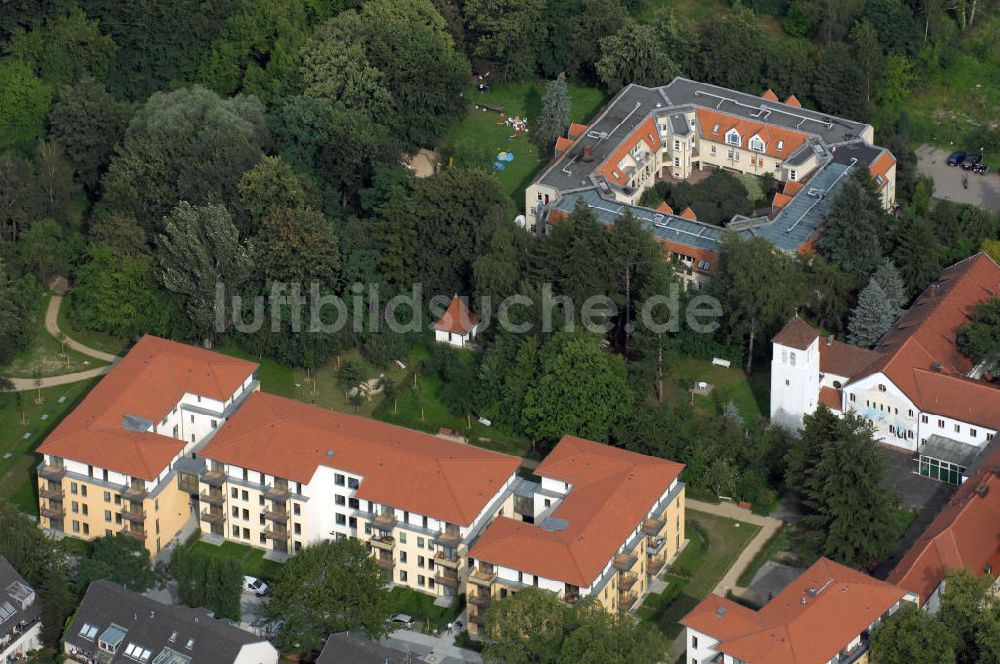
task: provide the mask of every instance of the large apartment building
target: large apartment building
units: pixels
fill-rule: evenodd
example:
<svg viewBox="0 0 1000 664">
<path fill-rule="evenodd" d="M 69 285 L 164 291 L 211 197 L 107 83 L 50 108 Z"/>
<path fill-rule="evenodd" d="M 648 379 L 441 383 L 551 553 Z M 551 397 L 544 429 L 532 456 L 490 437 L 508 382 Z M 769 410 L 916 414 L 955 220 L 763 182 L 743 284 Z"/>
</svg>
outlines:
<svg viewBox="0 0 1000 664">
<path fill-rule="evenodd" d="M 496 515 L 513 515 L 515 475 L 521 459 L 364 418 L 327 410 L 264 393 L 255 393 L 200 454 L 208 469 L 201 478 L 203 501 L 208 504 L 201 514 L 203 535 L 211 535 L 269 550 L 269 557 L 281 559 L 307 545 L 336 538 L 355 538 L 369 544 L 388 581 L 442 597 L 458 596 L 464 585 L 467 547 Z"/>
<path fill-rule="evenodd" d="M 830 200 L 849 171 L 856 168 L 868 168 L 887 210 L 895 204 L 896 161 L 889 150 L 873 145 L 873 126 L 802 108 L 793 96 L 781 103 L 770 89 L 757 96 L 677 77 L 667 85 L 652 88 L 631 84 L 619 92 L 590 125 L 573 124 L 557 143 L 555 159 L 527 187 L 525 203 L 527 226 L 542 230 L 566 217 L 579 203 L 591 209 L 602 223 L 609 225 L 629 211 L 645 224 L 678 264 L 678 271 L 685 281 L 698 287 L 709 277 L 717 260 L 717 247 L 723 228 L 698 221 L 691 209 L 676 213 L 666 205 L 653 210 L 639 205 L 643 192 L 661 179 L 681 182 L 699 170 L 714 169 L 761 176 L 770 173 L 784 188 L 774 195 L 770 209 L 748 217 L 734 217 L 727 226 L 744 237 L 761 236 L 788 253 L 810 251 L 820 231 Z"/>
<path fill-rule="evenodd" d="M 799 317 L 793 318 L 772 341 L 771 420 L 790 427 L 801 427 L 803 417 L 823 403 L 836 413 L 854 412 L 872 423 L 877 440 L 916 453 L 915 472 L 958 485 L 976 468 L 978 459 L 1000 430 L 1000 386 L 980 379 L 982 370 L 959 352 L 955 339 L 975 305 L 1000 295 L 1000 267 L 984 252 L 950 266 L 920 296 L 871 351 L 824 337 Z"/>
<path fill-rule="evenodd" d="M 193 458 L 249 395 L 258 389 L 256 363 L 145 335 L 43 442 L 39 449 L 44 458 L 38 469 L 40 526 L 84 540 L 120 532 L 139 538 L 153 555 L 186 523 L 198 504 L 198 462 Z"/>
<path fill-rule="evenodd" d="M 682 465 L 566 435 L 534 472 L 541 482 L 523 482 L 517 487 L 513 513 L 502 514 L 489 526 L 468 553 L 470 572 L 465 588 L 470 632 L 477 632 L 491 603 L 527 587 L 545 588 L 571 604 L 583 597 L 593 597 L 610 611 L 634 609 L 648 592 L 652 581 L 673 560 L 685 545 L 684 485 L 680 480 Z"/>
</svg>

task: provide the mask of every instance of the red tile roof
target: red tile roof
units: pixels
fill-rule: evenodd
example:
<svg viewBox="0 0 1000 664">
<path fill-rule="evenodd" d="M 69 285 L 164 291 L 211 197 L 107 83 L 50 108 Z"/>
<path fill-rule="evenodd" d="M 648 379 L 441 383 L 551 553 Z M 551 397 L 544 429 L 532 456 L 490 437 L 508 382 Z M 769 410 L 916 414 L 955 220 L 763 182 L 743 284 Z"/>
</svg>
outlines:
<svg viewBox="0 0 1000 664">
<path fill-rule="evenodd" d="M 876 180 L 877 186 L 880 189 L 887 185 L 888 181 L 888 172 L 896 163 L 895 159 L 891 153 L 887 150 L 883 150 L 869 167 L 872 178 Z M 882 182 L 878 183 L 879 176 L 883 178 Z"/>
<path fill-rule="evenodd" d="M 654 152 L 660 148 L 661 144 L 659 133 L 654 117 L 650 116 L 641 124 L 625 139 L 619 145 L 601 165 L 597 171 L 616 184 L 623 186 L 627 184 L 628 179 L 618 166 L 619 162 L 627 156 L 635 146 L 644 143 L 649 151 Z"/>
<path fill-rule="evenodd" d="M 879 581 L 822 557 L 759 611 L 755 612 L 730 601 L 714 596 L 706 599 L 681 620 L 682 624 L 702 633 L 720 639 L 716 649 L 731 656 L 751 663 L 782 664 L 825 664 L 905 596 L 904 590 L 888 583 Z"/>
<path fill-rule="evenodd" d="M 460 525 L 469 525 L 518 468 L 520 459 L 369 419 L 327 410 L 269 394 L 257 393 L 252 395 L 203 450 L 202 457 L 303 483 L 310 482 L 318 467 L 324 465 L 364 476 L 356 496 L 361 498 Z"/>
<path fill-rule="evenodd" d="M 842 402 L 841 391 L 832 387 L 824 387 L 826 386 L 820 388 L 819 398 L 819 402 L 824 404 L 829 408 L 836 411 L 842 411 Z"/>
<path fill-rule="evenodd" d="M 829 338 L 820 339 L 819 347 L 820 351 L 820 370 L 824 373 L 828 373 L 847 378 L 855 376 L 881 357 L 877 352 Z"/>
<path fill-rule="evenodd" d="M 560 154 L 570 149 L 574 143 L 572 139 L 564 137 L 559 137 L 556 141 L 555 145 L 555 149 L 556 153 Z"/>
<path fill-rule="evenodd" d="M 800 350 L 806 350 L 817 338 L 819 334 L 813 327 L 797 315 L 791 318 L 772 340 L 773 343 Z"/>
<path fill-rule="evenodd" d="M 777 95 L 768 87 L 761 95 L 762 98 L 771 101 L 778 101 Z"/>
<path fill-rule="evenodd" d="M 655 502 L 681 474 L 682 464 L 643 455 L 571 436 L 565 436 L 535 471 L 536 475 L 570 483 L 572 489 L 550 516 L 569 522 L 562 531 L 552 531 L 508 518 L 499 518 L 488 527 L 469 552 L 470 557 L 558 581 L 586 588 L 594 582 L 626 539 L 653 508 Z"/>
<path fill-rule="evenodd" d="M 668 214 L 673 214 L 673 210 L 671 206 L 665 202 L 661 202 L 656 209 L 661 212 Z"/>
<path fill-rule="evenodd" d="M 798 192 L 804 188 L 804 183 L 800 181 L 786 181 L 783 186 L 782 191 L 784 194 L 791 197 L 798 193 Z"/>
<path fill-rule="evenodd" d="M 801 104 L 797 98 L 793 94 L 786 99 L 784 103 L 788 105 L 796 107 L 801 108 Z"/>
<path fill-rule="evenodd" d="M 575 140 L 584 134 L 588 130 L 588 126 L 584 124 L 576 123 L 572 123 L 569 128 L 567 133 L 568 137 Z"/>
<path fill-rule="evenodd" d="M 457 334 L 468 334 L 479 323 L 479 317 L 469 310 L 464 300 L 455 295 L 441 318 L 432 325 L 435 330 L 444 331 Z"/>
<path fill-rule="evenodd" d="M 687 207 L 680 213 L 679 217 L 680 216 L 687 219 L 697 221 L 697 216 L 691 207 Z"/>
<path fill-rule="evenodd" d="M 976 473 L 965 481 L 952 498 L 911 547 L 889 575 L 888 580 L 917 595 L 921 603 L 925 603 L 944 578 L 947 569 L 966 568 L 978 575 L 982 575 L 988 562 L 993 565 L 992 574 L 998 573 L 997 559 L 1000 552 L 1000 479 L 996 474 L 1000 464 L 1000 448 L 987 458 Z M 985 487 L 985 496 L 979 493 L 981 487 Z"/>
<path fill-rule="evenodd" d="M 975 305 L 1000 294 L 1000 268 L 986 253 L 979 253 L 944 270 L 938 280 L 926 289 L 910 308 L 882 338 L 875 350 L 882 357 L 855 376 L 854 381 L 881 371 L 922 410 L 963 421 L 1000 429 L 1000 388 L 985 382 L 968 379 L 964 377 L 972 368 L 972 362 L 958 351 L 956 340 L 959 328 L 967 322 Z"/>
<path fill-rule="evenodd" d="M 227 400 L 258 367 L 256 363 L 151 336 L 144 336 L 112 370 L 56 428 L 39 447 L 40 452 L 87 464 L 147 480 L 154 480 L 182 450 L 186 443 L 164 435 L 132 431 L 123 427 L 124 418 L 132 414 L 158 424 L 180 401 L 186 392 L 221 401 Z"/>
<path fill-rule="evenodd" d="M 779 192 L 775 192 L 773 200 L 772 207 L 780 209 L 787 205 L 791 201 L 791 197 L 785 194 Z"/>
<path fill-rule="evenodd" d="M 807 134 L 777 126 L 749 120 L 717 111 L 696 107 L 695 112 L 701 136 L 709 140 L 725 144 L 725 134 L 734 127 L 742 139 L 741 147 L 746 148 L 751 137 L 759 135 L 766 145 L 764 154 L 780 159 L 787 158 L 806 142 Z M 777 149 L 781 142 L 781 150 Z M 714 130 L 718 125 L 718 131 Z"/>
</svg>

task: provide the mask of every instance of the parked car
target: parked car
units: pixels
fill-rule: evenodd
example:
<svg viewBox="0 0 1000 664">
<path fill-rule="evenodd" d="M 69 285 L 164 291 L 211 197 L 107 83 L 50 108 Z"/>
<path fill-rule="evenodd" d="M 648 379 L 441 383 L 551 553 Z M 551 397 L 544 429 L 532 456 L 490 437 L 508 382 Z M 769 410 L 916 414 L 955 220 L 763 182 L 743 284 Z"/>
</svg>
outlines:
<svg viewBox="0 0 1000 664">
<path fill-rule="evenodd" d="M 965 158 L 960 165 L 963 170 L 973 170 L 982 160 L 982 156 L 978 154 L 968 154 Z"/>
<path fill-rule="evenodd" d="M 243 591 L 247 593 L 251 593 L 259 597 L 264 596 L 268 590 L 267 584 L 253 576 L 244 576 L 243 581 Z"/>
<path fill-rule="evenodd" d="M 957 166 L 963 162 L 967 155 L 967 153 L 960 151 L 955 151 L 948 156 L 947 161 L 947 166 Z"/>
<path fill-rule="evenodd" d="M 401 613 L 400 614 L 396 614 L 390 618 L 390 622 L 394 628 L 400 629 L 398 628 L 412 629 L 415 620 L 410 615 Z"/>
<path fill-rule="evenodd" d="M 973 172 L 979 175 L 986 175 L 988 171 L 988 166 L 985 164 L 980 162 L 973 167 Z"/>
</svg>

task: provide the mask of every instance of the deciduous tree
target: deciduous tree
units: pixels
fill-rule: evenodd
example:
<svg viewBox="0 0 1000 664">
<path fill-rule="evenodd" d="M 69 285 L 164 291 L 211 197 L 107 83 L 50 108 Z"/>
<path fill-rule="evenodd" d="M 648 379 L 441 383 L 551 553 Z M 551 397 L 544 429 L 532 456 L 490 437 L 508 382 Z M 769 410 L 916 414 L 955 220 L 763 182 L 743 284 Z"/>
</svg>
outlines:
<svg viewBox="0 0 1000 664">
<path fill-rule="evenodd" d="M 903 603 L 898 612 L 886 620 L 872 633 L 871 650 L 873 660 L 879 664 L 955 664 L 955 638 L 935 614 L 922 610 L 909 603 Z"/>
<path fill-rule="evenodd" d="M 105 579 L 123 586 L 129 590 L 142 593 L 150 589 L 156 581 L 158 575 L 152 565 L 150 555 L 141 541 L 122 532 L 94 539 L 86 556 L 80 559 L 76 571 L 78 580 L 84 587 L 94 580 Z"/>
<path fill-rule="evenodd" d="M 680 73 L 680 69 L 671 57 L 667 44 L 659 30 L 653 25 L 627 23 L 614 34 L 600 40 L 600 57 L 596 64 L 596 72 L 606 90 L 614 93 L 629 83 L 651 86 L 662 84 Z"/>
<path fill-rule="evenodd" d="M 982 364 L 985 372 L 994 375 L 1000 372 L 1000 298 L 994 297 L 986 301 L 976 305 L 973 310 L 970 322 L 960 327 L 957 339 L 958 346 L 962 353 L 969 357 L 977 364 Z"/>
<path fill-rule="evenodd" d="M 0 62 L 0 152 L 15 148 L 23 150 L 29 149 L 33 141 L 42 137 L 52 95 L 51 87 L 40 80 L 35 76 L 30 65 L 22 60 L 8 58 Z"/>
<path fill-rule="evenodd" d="M 108 67 L 115 54 L 116 48 L 112 37 L 101 34 L 97 20 L 89 20 L 83 11 L 75 5 L 70 5 L 66 12 L 58 12 L 48 15 L 42 24 L 28 31 L 21 29 L 14 32 L 7 48 L 9 54 L 31 65 L 37 76 L 51 85 L 73 84 L 86 74 L 102 80 L 106 77 Z"/>
</svg>

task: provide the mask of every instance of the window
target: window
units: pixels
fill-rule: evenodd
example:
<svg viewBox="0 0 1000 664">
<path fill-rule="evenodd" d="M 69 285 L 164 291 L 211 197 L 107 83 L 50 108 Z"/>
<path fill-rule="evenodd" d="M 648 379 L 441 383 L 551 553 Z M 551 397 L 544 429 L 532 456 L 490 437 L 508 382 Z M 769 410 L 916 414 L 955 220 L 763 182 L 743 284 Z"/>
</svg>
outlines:
<svg viewBox="0 0 1000 664">
<path fill-rule="evenodd" d="M 417 540 L 417 547 L 419 548 L 423 548 L 424 546 L 424 541 L 425 541 L 423 537 L 418 537 Z"/>
<path fill-rule="evenodd" d="M 335 513 L 335 520 L 337 525 L 344 526 L 346 525 L 346 515 L 339 513 Z M 298 524 L 295 525 L 298 526 Z"/>
<path fill-rule="evenodd" d="M 301 526 L 299 523 L 295 523 L 294 526 L 294 534 L 299 535 L 301 534 Z M 344 515 L 338 515 L 337 516 L 341 517 Z"/>
<path fill-rule="evenodd" d="M 111 499 L 111 495 L 109 491 L 104 491 L 104 495 L 103 495 L 105 503 L 106 502 L 110 502 Z"/>
<path fill-rule="evenodd" d="M 407 572 L 404 570 L 400 570 L 399 575 L 400 581 L 403 582 L 407 582 Z"/>
<path fill-rule="evenodd" d="M 215 429 L 216 427 L 217 429 L 218 424 L 217 420 L 213 419 L 209 422 L 211 423 L 211 428 Z"/>
<path fill-rule="evenodd" d="M 399 558 L 400 563 L 406 563 L 407 561 L 407 552 L 405 551 L 400 551 Z"/>
<path fill-rule="evenodd" d="M 301 514 L 301 509 L 300 504 L 296 503 L 293 503 L 293 514 L 297 516 Z"/>
<path fill-rule="evenodd" d="M 265 499 L 263 495 L 259 495 L 259 504 L 260 506 L 264 506 L 265 504 Z"/>
<path fill-rule="evenodd" d="M 727 151 L 727 155 L 728 159 L 733 160 L 734 158 L 734 151 L 731 149 Z"/>
<path fill-rule="evenodd" d="M 757 136 L 755 136 L 750 139 L 748 146 L 750 150 L 763 153 L 765 150 L 765 145 L 762 139 Z"/>
<path fill-rule="evenodd" d="M 338 473 L 336 474 L 335 475 L 335 484 L 338 486 L 345 486 L 345 476 L 342 474 Z"/>
<path fill-rule="evenodd" d="M 73 532 L 80 532 L 80 522 L 77 520 L 73 520 L 72 523 L 72 528 Z"/>
<path fill-rule="evenodd" d="M 787 379 L 785 381 L 785 386 L 790 386 L 790 381 L 791 380 Z"/>
<path fill-rule="evenodd" d="M 715 145 L 711 145 L 710 148 L 710 154 L 713 156 L 715 156 L 717 152 L 717 148 Z"/>
<path fill-rule="evenodd" d="M 793 352 L 791 352 L 789 357 L 790 361 L 790 365 L 793 367 L 796 366 L 796 354 Z"/>
<path fill-rule="evenodd" d="M 797 175 L 795 170 L 790 170 L 789 173 L 789 180 L 792 181 L 796 181 L 796 177 Z"/>
<path fill-rule="evenodd" d="M 348 478 L 348 488 L 351 489 L 358 489 L 359 487 L 359 480 L 355 478 Z"/>
<path fill-rule="evenodd" d="M 85 535 L 89 535 L 89 526 L 86 522 L 83 525 L 83 534 Z"/>
<path fill-rule="evenodd" d="M 783 348 L 781 352 L 781 361 L 783 364 L 787 364 L 787 349 Z"/>
<path fill-rule="evenodd" d="M 85 485 L 81 485 L 81 496 L 86 497 L 87 495 L 87 486 Z"/>
<path fill-rule="evenodd" d="M 241 493 L 242 500 L 244 501 L 248 501 L 249 499 L 249 495 L 247 490 L 243 490 Z"/>
<path fill-rule="evenodd" d="M 680 161 L 679 157 L 675 157 L 674 160 L 674 166 L 676 167 L 680 167 Z"/>
<path fill-rule="evenodd" d="M 926 424 L 929 420 L 927 415 L 921 415 L 921 422 Z"/>
<path fill-rule="evenodd" d="M 851 402 L 855 402 L 855 394 L 853 393 L 849 393 L 849 401 Z"/>
<path fill-rule="evenodd" d="M 335 494 L 335 503 L 336 505 L 345 506 L 346 504 L 346 498 L 342 495 L 337 494 L 336 496 Z"/>
<path fill-rule="evenodd" d="M 680 142 L 679 140 L 675 140 L 674 143 L 674 150 L 680 150 Z"/>
<path fill-rule="evenodd" d="M 88 506 L 86 503 L 82 504 L 82 514 L 86 517 L 89 513 Z"/>
<path fill-rule="evenodd" d="M 190 417 L 190 422 L 193 424 L 195 421 L 195 416 L 192 414 Z"/>
<path fill-rule="evenodd" d="M 425 577 L 422 575 L 418 575 L 417 579 L 418 581 L 418 586 L 422 587 L 425 586 Z"/>
<path fill-rule="evenodd" d="M 259 524 L 263 526 L 264 525 L 266 525 L 265 518 L 264 514 L 260 514 L 259 517 Z"/>
<path fill-rule="evenodd" d="M 232 527 L 232 535 L 234 538 L 238 538 L 240 533 L 240 530 L 238 526 L 234 525 Z"/>
<path fill-rule="evenodd" d="M 236 505 L 231 508 L 231 513 L 233 518 L 238 518 L 239 516 L 239 509 Z"/>
<path fill-rule="evenodd" d="M 886 392 L 886 386 L 883 384 L 879 384 L 878 386 L 878 390 L 881 392 Z"/>
<path fill-rule="evenodd" d="M 959 424 L 955 424 L 954 426 L 954 430 L 956 433 L 960 433 L 961 432 L 961 428 Z"/>
<path fill-rule="evenodd" d="M 239 494 L 238 489 L 234 488 L 231 489 L 231 496 L 233 499 L 237 499 Z"/>
<path fill-rule="evenodd" d="M 267 541 L 265 534 L 261 533 L 259 536 L 259 542 L 261 545 L 265 545 Z"/>
<path fill-rule="evenodd" d="M 697 648 L 698 646 L 698 640 L 697 636 L 692 636 L 692 648 Z"/>
<path fill-rule="evenodd" d="M 909 409 L 908 412 L 908 417 L 912 418 L 914 415 L 914 411 L 911 409 Z"/>
<path fill-rule="evenodd" d="M 104 515 L 104 520 L 109 523 L 111 522 L 112 518 L 112 514 L 110 510 L 105 510 Z"/>
<path fill-rule="evenodd" d="M 944 428 L 945 424 L 943 419 L 938 419 L 938 427 L 940 428 Z"/>
<path fill-rule="evenodd" d="M 75 494 L 74 495 L 78 494 L 79 488 L 78 489 L 78 484 L 72 481 L 71 486 L 71 494 Z"/>
<path fill-rule="evenodd" d="M 987 441 L 991 441 L 994 437 L 994 433 L 987 433 L 986 437 Z"/>
<path fill-rule="evenodd" d="M 740 154 L 738 151 L 734 153 L 734 161 L 740 161 Z"/>
<path fill-rule="evenodd" d="M 970 428 L 970 437 L 975 438 L 977 437 L 977 429 L 973 428 Z"/>
<path fill-rule="evenodd" d="M 726 143 L 731 145 L 738 146 L 741 144 L 741 137 L 734 129 L 726 133 Z"/>
<path fill-rule="evenodd" d="M 249 520 L 249 510 L 244 508 L 242 512 L 242 516 L 243 520 Z"/>
<path fill-rule="evenodd" d="M 76 501 L 72 501 L 71 506 L 71 508 L 72 512 L 77 513 L 79 512 L 79 503 Z"/>
<path fill-rule="evenodd" d="M 421 555 L 422 556 L 418 556 L 418 562 L 417 560 L 418 567 L 423 568 L 424 568 L 425 564 L 425 557 Z"/>
<path fill-rule="evenodd" d="M 400 532 L 399 535 L 399 540 L 401 544 L 406 544 L 406 533 L 404 532 Z"/>
</svg>

